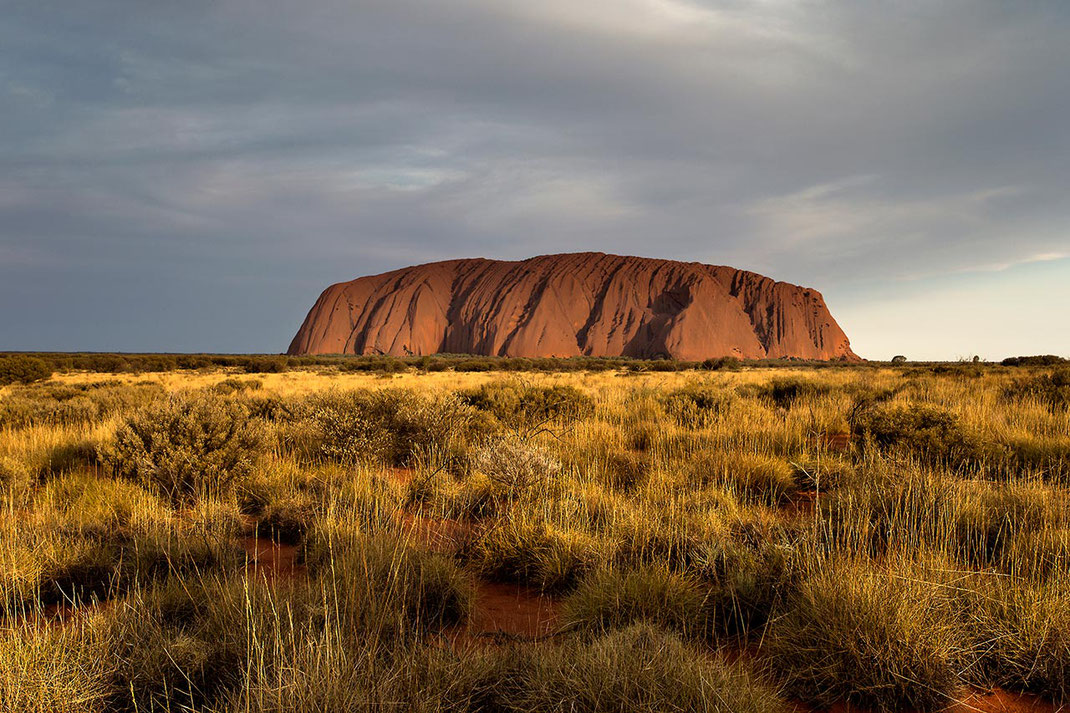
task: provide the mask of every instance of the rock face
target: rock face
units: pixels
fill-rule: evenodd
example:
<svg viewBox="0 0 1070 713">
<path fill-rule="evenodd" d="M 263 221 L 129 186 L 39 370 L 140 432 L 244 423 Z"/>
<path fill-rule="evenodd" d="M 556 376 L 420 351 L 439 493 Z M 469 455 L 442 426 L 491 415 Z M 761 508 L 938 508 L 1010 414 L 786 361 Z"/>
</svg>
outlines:
<svg viewBox="0 0 1070 713">
<path fill-rule="evenodd" d="M 518 262 L 466 259 L 420 265 L 333 285 L 322 293 L 290 345 L 288 354 L 387 354 L 396 356 L 459 353 L 502 356 L 622 356 L 695 360 L 725 356 L 744 358 L 856 359 L 848 339 L 829 312 L 819 292 L 728 267 L 595 253 L 545 255 Z"/>
</svg>

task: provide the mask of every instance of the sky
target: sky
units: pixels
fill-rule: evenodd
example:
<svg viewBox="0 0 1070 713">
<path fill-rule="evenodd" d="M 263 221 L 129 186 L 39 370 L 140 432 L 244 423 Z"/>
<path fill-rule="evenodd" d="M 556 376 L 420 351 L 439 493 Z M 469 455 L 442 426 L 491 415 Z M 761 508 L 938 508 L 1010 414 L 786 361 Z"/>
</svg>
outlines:
<svg viewBox="0 0 1070 713">
<path fill-rule="evenodd" d="M 1070 2 L 963 0 L 880 2 L 799 0 L 239 0 L 0 0 L 0 350 L 283 352 L 310 306 L 326 285 L 413 264 L 460 257 L 520 259 L 540 254 L 590 250 L 729 265 L 819 289 L 862 357 L 931 359 L 1070 352 Z"/>
</svg>

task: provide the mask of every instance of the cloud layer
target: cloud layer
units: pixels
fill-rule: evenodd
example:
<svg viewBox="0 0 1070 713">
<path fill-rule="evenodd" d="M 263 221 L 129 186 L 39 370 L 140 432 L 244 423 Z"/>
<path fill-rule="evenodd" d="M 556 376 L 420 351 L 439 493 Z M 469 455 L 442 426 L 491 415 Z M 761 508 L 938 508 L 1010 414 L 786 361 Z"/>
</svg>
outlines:
<svg viewBox="0 0 1070 713">
<path fill-rule="evenodd" d="M 729 264 L 821 289 L 863 355 L 878 357 L 891 350 L 947 359 L 981 348 L 940 342 L 964 305 L 946 295 L 949 283 L 984 295 L 1002 285 L 1026 312 L 1051 314 L 1052 327 L 976 340 L 995 354 L 1070 350 L 1065 324 L 1070 276 L 1070 122 L 1070 13 L 1062 3 L 947 2 L 872 3 L 769 0 L 543 0 L 313 0 L 196 0 L 174 3 L 98 0 L 81 3 L 17 0 L 6 5 L 0 45 L 0 349 L 75 349 L 281 351 L 316 295 L 328 283 L 418 262 L 473 255 L 504 258 L 586 249 Z M 878 322 L 923 309 L 925 320 L 898 319 L 886 330 Z"/>
</svg>

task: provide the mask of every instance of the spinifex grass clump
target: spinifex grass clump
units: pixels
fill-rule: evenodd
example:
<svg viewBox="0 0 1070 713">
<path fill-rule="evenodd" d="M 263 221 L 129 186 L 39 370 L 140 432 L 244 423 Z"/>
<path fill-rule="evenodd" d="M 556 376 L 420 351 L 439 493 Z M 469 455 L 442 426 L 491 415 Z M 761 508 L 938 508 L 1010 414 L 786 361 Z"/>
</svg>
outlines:
<svg viewBox="0 0 1070 713">
<path fill-rule="evenodd" d="M 339 616 L 360 631 L 374 631 L 378 634 L 404 638 L 420 631 L 436 631 L 444 627 L 466 621 L 471 611 L 473 595 L 472 583 L 450 558 L 417 548 L 391 534 L 365 534 L 346 526 L 317 526 L 310 533 L 305 546 L 305 556 L 310 572 L 330 596 Z"/>
<path fill-rule="evenodd" d="M 697 578 L 675 573 L 664 567 L 655 566 L 632 570 L 601 569 L 586 577 L 566 600 L 563 618 L 566 625 L 579 628 L 592 628 L 605 631 L 622 628 L 631 624 L 648 621 L 686 635 L 702 637 L 707 634 L 707 595 Z"/>
<path fill-rule="evenodd" d="M 824 706 L 842 700 L 868 708 L 885 711 L 906 709 L 932 711 L 944 708 L 961 689 L 956 665 L 964 641 L 941 592 L 919 581 L 875 571 L 873 565 L 860 560 L 832 563 L 823 571 L 816 571 L 803 583 L 786 613 L 774 621 L 768 636 L 768 653 L 776 670 L 783 676 L 792 694 Z"/>
<path fill-rule="evenodd" d="M 708 383 L 696 383 L 669 392 L 662 397 L 662 402 L 667 413 L 682 426 L 701 427 L 718 418 L 723 418 L 729 414 L 736 395 L 730 390 L 722 386 Z"/>
<path fill-rule="evenodd" d="M 203 394 L 177 394 L 138 411 L 117 430 L 113 445 L 104 451 L 103 459 L 117 475 L 137 482 L 169 499 L 175 505 L 186 505 L 203 496 L 224 496 L 231 492 L 236 484 L 249 475 L 262 449 L 262 439 L 256 426 L 250 422 L 247 411 L 235 402 Z"/>
<path fill-rule="evenodd" d="M 21 615 L 47 605 L 76 606 L 110 598 L 129 589 L 172 574 L 192 578 L 206 572 L 234 569 L 242 563 L 237 541 L 241 525 L 233 505 L 205 499 L 180 514 L 134 483 L 79 474 L 53 480 L 35 493 L 32 516 L 6 511 L 0 514 L 0 614 Z"/>
<path fill-rule="evenodd" d="M 676 636 L 648 624 L 638 624 L 605 635 L 588 643 L 577 641 L 538 652 L 531 651 L 517 658 L 511 667 L 494 671 L 498 675 L 510 673 L 493 702 L 501 707 L 491 710 L 583 713 L 689 711 L 722 711 L 736 713 L 777 713 L 788 709 L 774 689 L 738 665 L 729 664 L 719 657 L 711 657 L 690 647 Z"/>
</svg>

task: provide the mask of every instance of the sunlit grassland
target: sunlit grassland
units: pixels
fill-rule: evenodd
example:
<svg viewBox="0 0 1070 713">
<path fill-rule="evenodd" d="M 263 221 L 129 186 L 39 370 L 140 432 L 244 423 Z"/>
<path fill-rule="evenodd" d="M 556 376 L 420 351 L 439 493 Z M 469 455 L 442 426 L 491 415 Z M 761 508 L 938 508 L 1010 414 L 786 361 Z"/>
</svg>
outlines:
<svg viewBox="0 0 1070 713">
<path fill-rule="evenodd" d="M 0 709 L 34 711 L 590 710 L 774 710 L 798 699 L 822 706 L 842 701 L 878 710 L 938 710 L 970 691 L 998 687 L 1070 702 L 1070 417 L 1058 398 L 1063 382 L 1043 370 L 964 366 L 939 369 L 904 368 L 750 369 L 702 372 L 351 373 L 329 368 L 254 375 L 222 370 L 136 374 L 57 373 L 48 383 L 0 388 L 0 617 Z M 554 635 L 494 640 L 472 629 L 486 583 L 511 583 L 559 603 Z M 256 535 L 296 549 L 297 569 L 270 576 L 247 565 L 248 538 Z"/>
</svg>

